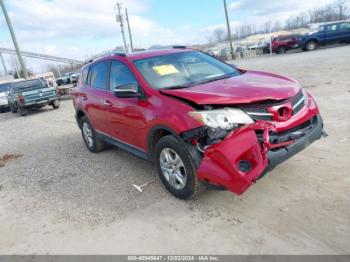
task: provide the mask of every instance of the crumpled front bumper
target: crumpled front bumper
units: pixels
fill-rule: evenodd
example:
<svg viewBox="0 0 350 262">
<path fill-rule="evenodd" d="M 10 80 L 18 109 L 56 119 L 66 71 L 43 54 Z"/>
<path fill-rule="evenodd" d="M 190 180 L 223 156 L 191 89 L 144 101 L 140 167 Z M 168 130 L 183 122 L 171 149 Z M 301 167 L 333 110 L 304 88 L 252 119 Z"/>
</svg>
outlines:
<svg viewBox="0 0 350 262">
<path fill-rule="evenodd" d="M 321 117 L 318 113 L 310 119 L 310 125 L 307 132 L 300 138 L 280 144 L 272 144 L 270 138 L 270 134 L 273 127 L 267 124 L 263 124 L 245 127 L 234 132 L 227 137 L 220 143 L 209 147 L 205 152 L 201 163 L 197 171 L 197 177 L 201 180 L 213 185 L 225 188 L 237 194 L 241 194 L 269 170 L 296 154 L 321 137 L 323 133 L 323 122 Z M 259 141 L 255 130 L 264 130 L 263 140 Z"/>
</svg>

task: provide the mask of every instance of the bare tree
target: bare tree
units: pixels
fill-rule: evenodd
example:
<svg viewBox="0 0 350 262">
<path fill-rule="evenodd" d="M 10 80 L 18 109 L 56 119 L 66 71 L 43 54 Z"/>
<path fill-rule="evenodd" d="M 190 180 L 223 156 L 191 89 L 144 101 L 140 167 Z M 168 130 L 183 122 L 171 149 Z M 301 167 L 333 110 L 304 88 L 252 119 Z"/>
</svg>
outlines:
<svg viewBox="0 0 350 262">
<path fill-rule="evenodd" d="M 282 29 L 281 22 L 277 20 L 278 21 L 275 21 L 272 27 L 272 31 L 274 32 L 279 31 Z"/>
<path fill-rule="evenodd" d="M 222 29 L 218 28 L 214 31 L 215 40 L 220 43 L 221 42 L 223 41 L 224 37 L 224 31 Z"/>
<path fill-rule="evenodd" d="M 272 22 L 270 21 L 268 21 L 264 23 L 263 28 L 263 32 L 266 33 L 270 33 L 272 28 Z"/>
<path fill-rule="evenodd" d="M 337 13 L 339 21 L 340 20 L 346 19 L 349 8 L 347 4 L 348 4 L 348 1 L 346 0 L 335 0 L 333 4 L 336 13 Z"/>
</svg>

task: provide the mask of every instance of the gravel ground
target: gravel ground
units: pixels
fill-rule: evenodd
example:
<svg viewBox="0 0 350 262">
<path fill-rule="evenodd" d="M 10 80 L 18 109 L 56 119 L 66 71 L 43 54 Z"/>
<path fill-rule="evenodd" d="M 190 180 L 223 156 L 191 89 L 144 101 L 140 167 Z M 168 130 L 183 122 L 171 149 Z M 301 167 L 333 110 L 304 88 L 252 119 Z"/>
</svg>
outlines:
<svg viewBox="0 0 350 262">
<path fill-rule="evenodd" d="M 150 164 L 115 148 L 96 154 L 87 151 L 75 122 L 72 103 L 69 98 L 61 101 L 61 108 L 57 110 L 47 107 L 36 111 L 25 117 L 10 113 L 0 114 L 0 158 L 6 154 L 19 154 L 19 158 L 5 161 L 0 169 L 0 254 L 152 254 L 156 253 L 179 254 L 188 253 L 209 254 L 345 254 L 350 252 L 350 88 L 350 46 L 315 51 L 238 61 L 239 67 L 277 72 L 298 79 L 306 89 L 316 97 L 322 112 L 329 137 L 316 142 L 301 153 L 276 168 L 240 197 L 224 191 L 206 191 L 195 200 L 183 201 L 176 199 L 167 193 L 158 180 L 156 171 Z M 155 181 L 141 194 L 132 185 L 148 182 Z"/>
</svg>

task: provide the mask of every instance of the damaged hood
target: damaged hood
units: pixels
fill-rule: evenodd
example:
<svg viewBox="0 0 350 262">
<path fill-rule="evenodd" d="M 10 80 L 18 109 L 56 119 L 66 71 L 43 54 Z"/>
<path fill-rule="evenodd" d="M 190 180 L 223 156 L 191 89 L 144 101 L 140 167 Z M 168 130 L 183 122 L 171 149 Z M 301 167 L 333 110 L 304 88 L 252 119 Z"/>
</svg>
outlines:
<svg viewBox="0 0 350 262">
<path fill-rule="evenodd" d="M 181 89 L 168 90 L 164 89 L 160 90 L 161 93 L 188 100 L 199 105 L 207 105 L 214 104 L 218 105 L 231 104 L 244 104 L 268 100 L 284 100 L 295 96 L 300 91 L 301 87 L 295 80 L 282 76 L 274 74 L 256 71 L 248 71 L 240 75 L 225 79 Z"/>
</svg>

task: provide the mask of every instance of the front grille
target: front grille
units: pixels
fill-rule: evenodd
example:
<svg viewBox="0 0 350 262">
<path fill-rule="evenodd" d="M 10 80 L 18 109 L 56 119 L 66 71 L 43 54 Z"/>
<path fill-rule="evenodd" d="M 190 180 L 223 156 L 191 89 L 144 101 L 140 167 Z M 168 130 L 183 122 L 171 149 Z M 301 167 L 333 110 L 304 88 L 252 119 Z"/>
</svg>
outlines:
<svg viewBox="0 0 350 262">
<path fill-rule="evenodd" d="M 273 119 L 273 118 L 272 114 L 268 112 L 266 108 L 260 107 L 242 107 L 240 108 L 244 111 L 255 120 L 259 120 L 272 121 Z"/>
<path fill-rule="evenodd" d="M 293 115 L 297 114 L 305 105 L 305 102 L 306 98 L 303 91 L 301 91 L 293 98 L 291 102 L 292 104 L 293 111 Z"/>
<path fill-rule="evenodd" d="M 273 114 L 272 114 L 268 112 L 267 108 L 276 105 L 281 105 L 281 101 L 280 103 L 270 104 L 269 105 L 261 104 L 242 106 L 240 108 L 255 120 L 257 120 L 274 121 Z M 292 115 L 296 114 L 302 110 L 306 104 L 306 99 L 305 95 L 303 91 L 300 91 L 299 93 L 290 100 L 292 107 Z"/>
</svg>

